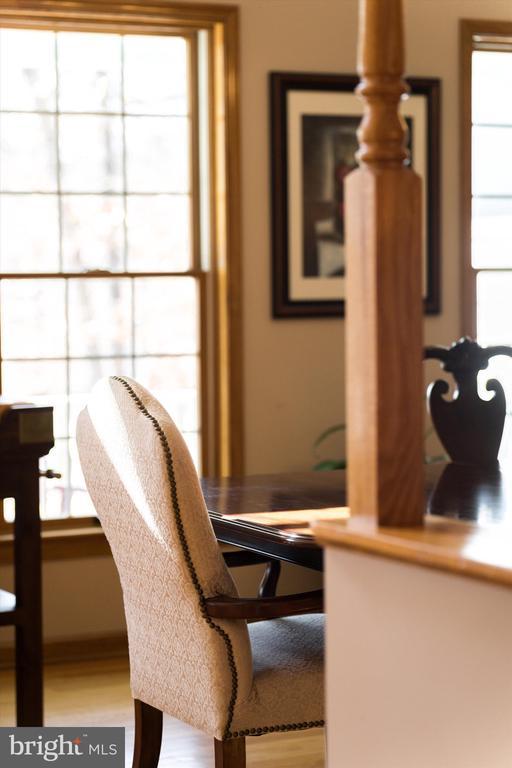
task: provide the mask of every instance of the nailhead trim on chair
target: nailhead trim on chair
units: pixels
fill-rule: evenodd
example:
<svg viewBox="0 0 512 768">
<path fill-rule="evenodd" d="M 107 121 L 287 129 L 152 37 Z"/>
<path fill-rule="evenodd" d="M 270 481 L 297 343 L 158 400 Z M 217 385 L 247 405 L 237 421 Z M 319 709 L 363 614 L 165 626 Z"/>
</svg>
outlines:
<svg viewBox="0 0 512 768">
<path fill-rule="evenodd" d="M 254 736 L 263 735 L 268 733 L 301 730 L 318 727 L 322 727 L 326 724 L 324 720 L 320 720 L 318 721 L 313 721 L 297 723 L 262 727 L 233 732 L 230 736 L 232 738 L 238 738 L 248 736 Z"/>
<path fill-rule="evenodd" d="M 178 497 L 176 480 L 171 449 L 164 432 L 157 419 L 151 415 L 128 382 L 119 376 L 113 376 L 112 379 L 120 383 L 127 391 L 143 415 L 151 421 L 159 437 L 164 452 L 171 492 L 172 505 L 180 543 L 192 583 L 198 596 L 201 615 L 208 625 L 221 636 L 225 644 L 232 681 L 232 690 L 228 710 L 228 718 L 224 732 L 223 740 L 248 736 L 262 735 L 267 733 L 300 730 L 325 726 L 325 720 L 261 727 L 232 732 L 230 728 L 232 723 L 238 688 L 238 677 L 231 639 L 225 630 L 214 622 L 208 615 L 205 595 L 198 578 L 197 573 L 190 552 L 184 529 Z"/>
<path fill-rule="evenodd" d="M 225 644 L 232 682 L 232 689 L 228 709 L 228 718 L 223 736 L 224 740 L 234 737 L 230 731 L 238 689 L 238 677 L 231 639 L 225 630 L 217 624 L 208 616 L 205 595 L 200 583 L 190 552 L 184 529 L 178 497 L 172 454 L 168 441 L 163 430 L 158 421 L 146 408 L 129 383 L 122 378 L 114 375 L 112 379 L 120 383 L 127 391 L 143 415 L 149 419 L 158 435 L 164 452 L 171 492 L 172 505 L 179 539 L 189 574 L 198 597 L 201 614 L 208 625 L 221 636 Z"/>
</svg>

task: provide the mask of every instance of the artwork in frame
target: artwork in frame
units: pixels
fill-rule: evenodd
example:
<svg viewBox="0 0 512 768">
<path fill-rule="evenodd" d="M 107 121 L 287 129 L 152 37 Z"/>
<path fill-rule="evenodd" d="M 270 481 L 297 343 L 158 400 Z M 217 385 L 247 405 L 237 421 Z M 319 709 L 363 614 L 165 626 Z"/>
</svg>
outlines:
<svg viewBox="0 0 512 768">
<path fill-rule="evenodd" d="M 353 92 L 360 79 L 355 75 L 315 74 L 276 72 L 270 74 L 271 118 L 273 316 L 281 318 L 342 316 L 344 312 L 345 284 L 345 244 L 344 179 L 357 165 L 355 154 L 358 146 L 356 132 L 361 119 L 364 104 Z M 424 307 L 426 314 L 438 314 L 440 306 L 440 80 L 433 78 L 411 78 L 407 80 L 411 92 L 409 98 L 402 102 L 402 113 L 408 127 L 408 143 L 411 165 L 423 179 L 423 287 Z"/>
</svg>

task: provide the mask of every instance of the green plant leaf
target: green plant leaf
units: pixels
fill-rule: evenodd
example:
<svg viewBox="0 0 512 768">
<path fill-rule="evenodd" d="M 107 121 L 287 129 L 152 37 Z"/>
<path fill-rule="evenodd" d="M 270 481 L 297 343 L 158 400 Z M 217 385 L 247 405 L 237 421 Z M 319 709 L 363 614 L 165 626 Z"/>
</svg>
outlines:
<svg viewBox="0 0 512 768">
<path fill-rule="evenodd" d="M 342 432 L 346 430 L 346 424 L 337 424 L 330 427 L 321 433 L 314 443 L 313 447 L 316 449 L 324 440 L 331 435 L 337 432 Z"/>
<path fill-rule="evenodd" d="M 346 469 L 347 465 L 346 459 L 325 459 L 317 463 L 313 468 L 316 471 L 329 471 L 337 469 Z M 323 431 L 316 440 L 313 445 L 314 452 L 327 438 L 336 433 L 343 432 L 347 429 L 345 424 L 340 423 L 332 426 Z M 426 464 L 448 461 L 448 457 L 444 454 L 425 456 L 424 460 Z M 431 434 L 436 434 L 432 425 L 426 429 L 424 437 L 425 442 Z"/>
<path fill-rule="evenodd" d="M 449 457 L 445 454 L 440 454 L 438 455 L 429 455 L 425 456 L 425 463 L 427 464 L 431 464 L 436 463 L 445 462 L 449 461 Z"/>
<path fill-rule="evenodd" d="M 313 468 L 315 472 L 316 471 L 328 471 L 346 468 L 346 460 L 324 460 L 316 464 Z"/>
</svg>

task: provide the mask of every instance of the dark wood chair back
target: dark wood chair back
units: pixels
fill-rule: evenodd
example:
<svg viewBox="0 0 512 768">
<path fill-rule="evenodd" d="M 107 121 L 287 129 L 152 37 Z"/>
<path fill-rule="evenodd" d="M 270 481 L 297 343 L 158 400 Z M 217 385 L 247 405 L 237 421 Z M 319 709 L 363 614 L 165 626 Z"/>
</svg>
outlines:
<svg viewBox="0 0 512 768">
<path fill-rule="evenodd" d="M 502 437 L 506 412 L 506 402 L 503 387 L 497 379 L 490 379 L 486 385 L 486 389 L 495 395 L 489 400 L 482 400 L 478 394 L 477 381 L 478 373 L 488 367 L 489 359 L 498 355 L 512 356 L 512 347 L 506 346 L 481 347 L 477 342 L 466 337 L 456 342 L 450 347 L 429 346 L 424 349 L 424 359 L 438 359 L 443 369 L 453 375 L 457 388 L 452 399 L 444 399 L 450 388 L 445 380 L 438 380 L 429 385 L 427 396 L 427 400 L 434 427 L 445 449 L 453 462 L 483 466 L 496 465 Z"/>
</svg>

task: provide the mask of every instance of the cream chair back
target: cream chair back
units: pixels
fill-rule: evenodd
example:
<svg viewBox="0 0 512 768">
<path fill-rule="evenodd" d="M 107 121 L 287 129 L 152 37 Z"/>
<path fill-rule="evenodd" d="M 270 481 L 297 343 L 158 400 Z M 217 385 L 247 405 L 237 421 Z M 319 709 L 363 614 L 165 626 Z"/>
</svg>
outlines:
<svg viewBox="0 0 512 768">
<path fill-rule="evenodd" d="M 129 378 L 112 377 L 99 381 L 78 420 L 77 439 L 80 459 L 87 486 L 111 548 L 121 581 L 128 632 L 132 688 L 133 696 L 186 722 L 220 739 L 229 732 L 236 701 L 247 698 L 252 684 L 252 660 L 246 621 L 210 620 L 205 611 L 205 599 L 217 594 L 236 595 L 236 589 L 227 570 L 210 522 L 193 462 L 181 434 L 161 404 L 142 386 Z"/>
</svg>

